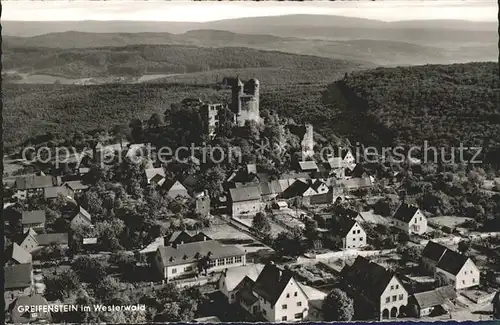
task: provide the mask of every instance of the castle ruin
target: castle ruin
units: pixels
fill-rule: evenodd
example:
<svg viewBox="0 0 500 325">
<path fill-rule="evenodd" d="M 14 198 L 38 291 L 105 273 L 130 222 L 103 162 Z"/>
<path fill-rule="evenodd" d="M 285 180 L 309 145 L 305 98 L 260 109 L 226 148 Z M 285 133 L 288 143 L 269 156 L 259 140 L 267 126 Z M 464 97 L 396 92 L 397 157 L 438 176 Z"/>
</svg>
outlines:
<svg viewBox="0 0 500 325">
<path fill-rule="evenodd" d="M 226 84 L 230 85 L 232 93 L 230 109 L 235 114 L 237 126 L 241 127 L 244 126 L 246 121 L 253 121 L 261 123 L 259 107 L 259 91 L 260 85 L 258 80 L 254 78 L 249 80 L 245 84 L 238 78 L 231 78 L 229 79 L 225 79 Z"/>
</svg>

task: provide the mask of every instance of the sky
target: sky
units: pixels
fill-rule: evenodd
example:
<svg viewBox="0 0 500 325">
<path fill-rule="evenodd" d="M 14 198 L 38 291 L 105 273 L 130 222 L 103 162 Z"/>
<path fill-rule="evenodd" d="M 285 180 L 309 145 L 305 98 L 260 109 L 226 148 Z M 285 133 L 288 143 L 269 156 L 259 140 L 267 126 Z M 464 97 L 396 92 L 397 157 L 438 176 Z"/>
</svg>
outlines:
<svg viewBox="0 0 500 325">
<path fill-rule="evenodd" d="M 239 1 L 235 2 L 220 2 L 158 1 L 119 0 L 111 1 L 59 0 L 35 1 L 3 0 L 2 5 L 2 19 L 13 21 L 70 21 L 93 20 L 167 21 L 188 22 L 203 22 L 235 18 L 284 15 L 295 14 L 313 14 L 334 15 L 390 21 L 404 20 L 453 19 L 475 21 L 497 21 L 498 5 L 496 0 L 464 0 L 460 1 L 450 0 L 428 0 L 424 1 L 414 0 L 354 1 L 334 1 L 278 2 L 271 1 L 265 2 Z"/>
</svg>

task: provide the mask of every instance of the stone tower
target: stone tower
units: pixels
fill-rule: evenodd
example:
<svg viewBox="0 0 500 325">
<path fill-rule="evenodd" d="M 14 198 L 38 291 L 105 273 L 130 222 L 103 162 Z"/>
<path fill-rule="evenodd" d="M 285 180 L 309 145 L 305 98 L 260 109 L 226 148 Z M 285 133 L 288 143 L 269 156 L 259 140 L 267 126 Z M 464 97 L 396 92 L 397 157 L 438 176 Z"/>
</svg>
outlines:
<svg viewBox="0 0 500 325">
<path fill-rule="evenodd" d="M 304 127 L 304 133 L 301 144 L 302 152 L 302 157 L 303 159 L 314 156 L 314 139 L 313 126 L 310 124 L 305 124 Z"/>
<path fill-rule="evenodd" d="M 236 117 L 237 126 L 244 126 L 246 121 L 254 121 L 260 124 L 259 98 L 260 84 L 257 79 L 251 79 L 244 84 L 238 77 L 232 80 L 232 96 L 231 109 Z"/>
</svg>

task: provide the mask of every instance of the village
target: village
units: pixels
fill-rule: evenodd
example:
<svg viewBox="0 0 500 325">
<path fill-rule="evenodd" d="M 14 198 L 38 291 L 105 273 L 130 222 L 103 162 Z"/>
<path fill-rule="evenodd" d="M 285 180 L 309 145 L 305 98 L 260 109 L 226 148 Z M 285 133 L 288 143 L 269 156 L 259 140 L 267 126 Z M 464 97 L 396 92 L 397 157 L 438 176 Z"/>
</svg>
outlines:
<svg viewBox="0 0 500 325">
<path fill-rule="evenodd" d="M 46 312 L 20 313 L 17 306 L 67 304 L 95 301 L 119 303 L 124 296 L 132 303 L 149 304 L 163 290 L 198 290 L 198 309 L 181 314 L 187 307 L 173 298 L 166 303 L 179 308 L 173 317 L 166 306 L 156 307 L 156 314 L 147 312 L 138 321 L 184 321 L 207 322 L 242 321 L 292 322 L 308 321 L 395 320 L 483 320 L 500 318 L 500 229 L 493 229 L 470 216 L 450 215 L 424 205 L 408 184 L 443 176 L 443 183 L 465 184 L 491 198 L 500 198 L 500 177 L 486 177 L 466 166 L 454 173 L 449 182 L 446 167 L 408 158 L 396 169 L 377 170 L 359 159 L 350 147 L 338 145 L 338 151 L 319 158 L 314 125 L 279 119 L 259 110 L 260 82 L 256 79 L 225 78 L 221 86 L 232 90 L 229 103 L 208 103 L 195 99 L 187 99 L 179 105 L 198 113 L 202 122 L 197 130 L 213 145 L 220 145 L 219 134 L 226 132 L 238 141 L 241 133 L 253 139 L 253 145 L 269 134 L 277 148 L 295 147 L 296 151 L 285 158 L 281 153 L 256 153 L 257 158 L 220 166 L 188 153 L 181 162 L 161 163 L 157 149 L 160 143 L 138 142 L 133 136 L 126 142 L 107 139 L 95 141 L 82 160 L 59 169 L 32 170 L 26 174 L 13 173 L 4 178 L 4 216 L 6 230 L 5 305 L 12 322 L 63 321 L 62 314 Z M 263 164 L 262 159 L 278 160 L 287 165 L 284 171 L 271 163 Z M 247 143 L 242 150 L 243 155 L 252 156 L 257 149 Z M 153 154 L 144 154 L 152 144 Z M 272 120 L 269 130 L 263 125 Z M 159 123 L 150 129 L 165 127 Z"/>
</svg>

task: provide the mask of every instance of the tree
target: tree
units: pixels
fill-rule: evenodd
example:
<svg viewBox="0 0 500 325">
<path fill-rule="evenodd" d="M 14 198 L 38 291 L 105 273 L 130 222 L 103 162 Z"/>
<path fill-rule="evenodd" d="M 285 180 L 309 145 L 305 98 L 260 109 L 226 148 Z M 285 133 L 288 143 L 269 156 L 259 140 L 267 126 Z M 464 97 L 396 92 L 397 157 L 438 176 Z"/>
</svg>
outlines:
<svg viewBox="0 0 500 325">
<path fill-rule="evenodd" d="M 99 259 L 84 255 L 86 256 L 81 256 L 74 260 L 72 267 L 79 276 L 82 281 L 92 283 L 97 283 L 101 281 L 105 277 L 107 272 L 104 263 Z"/>
<path fill-rule="evenodd" d="M 80 282 L 77 274 L 71 269 L 68 269 L 63 272 L 55 276 L 46 277 L 45 281 L 46 289 L 45 294 L 49 300 L 53 300 L 62 299 L 68 297 L 72 293 L 76 291 L 80 286 Z"/>
<path fill-rule="evenodd" d="M 354 306 L 353 299 L 348 296 L 345 292 L 341 290 L 336 288 L 331 291 L 327 296 L 323 302 L 322 309 L 325 320 L 330 321 L 351 321 L 354 315 Z"/>
<path fill-rule="evenodd" d="M 317 239 L 318 239 L 318 223 L 314 220 L 311 218 L 307 218 L 306 216 L 305 223 L 304 236 L 311 242 L 312 242 Z"/>
<path fill-rule="evenodd" d="M 119 281 L 115 278 L 108 276 L 106 276 L 103 280 L 97 283 L 94 290 L 96 298 L 97 298 L 103 302 L 108 302 L 118 293 L 120 289 L 120 285 Z"/>
<path fill-rule="evenodd" d="M 463 240 L 458 243 L 458 248 L 459 252 L 465 255 L 469 251 L 471 247 L 471 242 L 469 241 Z"/>
<path fill-rule="evenodd" d="M 266 234 L 270 232 L 271 228 L 271 226 L 265 214 L 261 212 L 258 212 L 252 221 L 252 227 L 257 230 L 260 234 Z"/>
<path fill-rule="evenodd" d="M 274 245 L 277 251 L 283 255 L 294 256 L 298 256 L 304 253 L 305 249 L 302 236 L 302 230 L 299 228 L 294 228 L 292 231 L 282 232 L 278 235 L 274 241 Z"/>
</svg>

